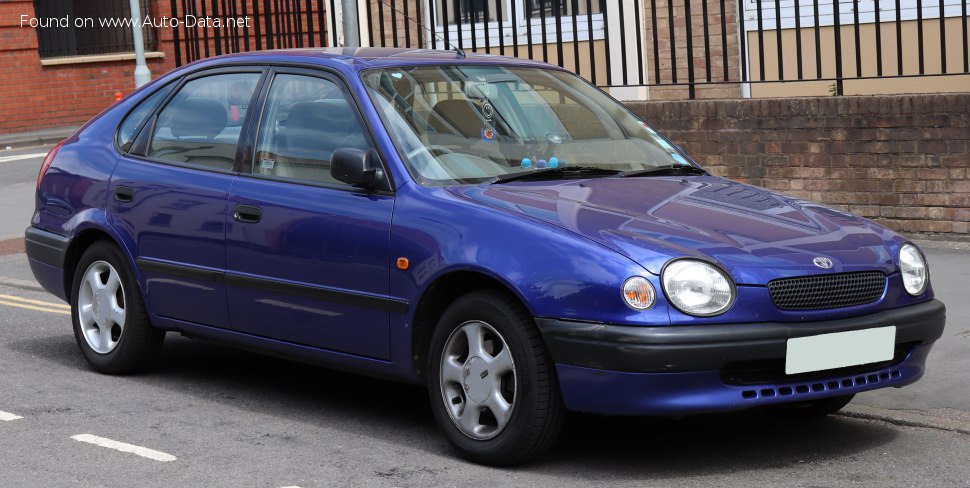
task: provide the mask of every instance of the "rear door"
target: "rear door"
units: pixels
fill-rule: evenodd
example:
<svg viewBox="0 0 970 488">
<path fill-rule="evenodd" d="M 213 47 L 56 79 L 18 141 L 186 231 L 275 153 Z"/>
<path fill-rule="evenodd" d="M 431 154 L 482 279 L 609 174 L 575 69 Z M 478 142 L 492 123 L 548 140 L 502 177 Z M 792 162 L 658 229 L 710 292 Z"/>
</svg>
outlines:
<svg viewBox="0 0 970 488">
<path fill-rule="evenodd" d="M 331 154 L 338 148 L 372 149 L 374 145 L 353 99 L 339 78 L 314 70 L 279 70 L 265 90 L 261 118 L 257 127 L 250 174 L 241 174 L 233 186 L 229 200 L 230 217 L 227 229 L 227 277 L 231 321 L 235 330 L 270 338 L 373 358 L 389 358 L 389 313 L 403 309 L 403 303 L 389 299 L 389 236 L 394 197 L 390 192 L 356 188 L 333 179 L 329 172 Z"/>
<path fill-rule="evenodd" d="M 226 291 L 223 279 L 225 267 L 225 231 L 229 190 L 234 179 L 240 140 L 250 104 L 263 74 L 262 68 L 209 71 L 186 78 L 147 122 L 128 152 L 121 157 L 112 177 L 108 210 L 112 224 L 130 239 L 145 285 L 146 297 L 150 310 L 158 316 L 222 328 L 229 328 Z"/>
</svg>

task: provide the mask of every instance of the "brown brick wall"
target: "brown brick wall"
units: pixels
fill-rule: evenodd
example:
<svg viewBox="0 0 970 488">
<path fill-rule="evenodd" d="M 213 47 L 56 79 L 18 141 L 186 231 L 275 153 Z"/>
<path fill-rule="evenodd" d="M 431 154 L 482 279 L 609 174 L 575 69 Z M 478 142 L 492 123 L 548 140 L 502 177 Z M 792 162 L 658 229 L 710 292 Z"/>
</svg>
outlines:
<svg viewBox="0 0 970 488">
<path fill-rule="evenodd" d="M 970 237 L 970 94 L 783 99 L 651 102 L 630 102 L 629 106 L 687 151 L 713 173 L 798 197 L 821 202 L 874 220 L 902 232 L 934 233 Z"/>
<path fill-rule="evenodd" d="M 369 5 L 358 13 L 363 19 L 372 18 L 371 32 L 361 32 L 362 41 L 368 39 L 375 46 L 382 46 L 381 30 L 383 26 L 383 37 L 386 47 L 412 48 L 424 48 L 423 42 L 427 42 L 430 33 L 419 27 L 415 21 L 408 20 L 408 17 L 424 23 L 424 13 L 421 7 L 425 0 L 413 0 L 407 3 L 407 7 L 402 1 L 390 2 L 395 6 L 393 10 L 386 0 L 370 0 Z"/>
</svg>

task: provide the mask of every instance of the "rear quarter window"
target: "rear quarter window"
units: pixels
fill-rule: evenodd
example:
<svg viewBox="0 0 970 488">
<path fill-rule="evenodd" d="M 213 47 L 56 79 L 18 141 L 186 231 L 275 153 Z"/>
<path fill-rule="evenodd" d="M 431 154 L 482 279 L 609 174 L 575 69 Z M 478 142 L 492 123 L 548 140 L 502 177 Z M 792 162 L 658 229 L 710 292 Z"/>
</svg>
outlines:
<svg viewBox="0 0 970 488">
<path fill-rule="evenodd" d="M 120 126 L 118 132 L 117 140 L 120 147 L 125 151 L 129 150 L 132 143 L 137 135 L 139 130 L 154 111 L 172 89 L 175 84 L 170 84 L 163 87 L 142 101 L 136 108 L 129 112 Z"/>
</svg>

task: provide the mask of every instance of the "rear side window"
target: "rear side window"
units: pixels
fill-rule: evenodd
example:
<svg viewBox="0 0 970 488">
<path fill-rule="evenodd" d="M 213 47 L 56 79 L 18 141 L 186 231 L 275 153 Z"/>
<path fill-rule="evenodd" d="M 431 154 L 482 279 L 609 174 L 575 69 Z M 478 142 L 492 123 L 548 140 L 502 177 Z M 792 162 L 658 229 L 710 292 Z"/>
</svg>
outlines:
<svg viewBox="0 0 970 488">
<path fill-rule="evenodd" d="M 298 75 L 282 74 L 277 76 L 273 82 L 264 111 L 259 131 L 254 172 L 269 176 L 346 186 L 330 176 L 330 161 L 334 151 L 341 148 L 366 149 L 370 147 L 353 105 L 354 101 L 334 82 L 320 78 Z"/>
<path fill-rule="evenodd" d="M 160 89 L 141 102 L 136 108 L 129 113 L 119 128 L 118 138 L 118 142 L 122 149 L 127 151 L 135 137 L 139 128 L 143 125 L 145 121 L 154 111 L 159 104 L 171 90 L 174 84 L 170 84 Z"/>
<path fill-rule="evenodd" d="M 222 170 L 231 170 L 234 164 L 237 146 L 251 98 L 260 77 L 260 73 L 235 73 L 204 77 L 192 80 L 184 85 L 159 114 L 147 155 L 152 158 Z"/>
</svg>

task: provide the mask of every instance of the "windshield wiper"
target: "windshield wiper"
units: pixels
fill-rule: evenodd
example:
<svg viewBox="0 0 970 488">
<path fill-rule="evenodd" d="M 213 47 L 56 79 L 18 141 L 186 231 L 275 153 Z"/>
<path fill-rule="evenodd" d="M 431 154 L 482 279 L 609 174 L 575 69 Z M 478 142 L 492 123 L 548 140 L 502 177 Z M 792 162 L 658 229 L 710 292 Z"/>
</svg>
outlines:
<svg viewBox="0 0 970 488">
<path fill-rule="evenodd" d="M 693 165 L 677 164 L 670 164 L 646 169 L 625 171 L 615 174 L 616 177 L 660 176 L 683 175 L 708 175 L 709 173 L 702 169 Z"/>
<path fill-rule="evenodd" d="M 488 184 L 497 184 L 530 179 L 552 179 L 570 176 L 611 176 L 620 174 L 619 170 L 588 166 L 564 166 L 566 167 L 549 168 L 537 169 L 539 170 L 501 175 L 496 177 Z"/>
</svg>

